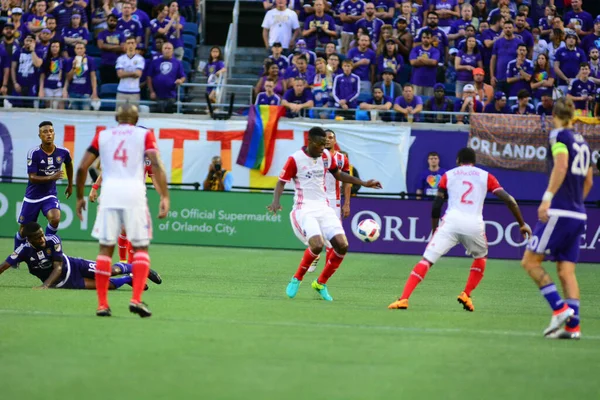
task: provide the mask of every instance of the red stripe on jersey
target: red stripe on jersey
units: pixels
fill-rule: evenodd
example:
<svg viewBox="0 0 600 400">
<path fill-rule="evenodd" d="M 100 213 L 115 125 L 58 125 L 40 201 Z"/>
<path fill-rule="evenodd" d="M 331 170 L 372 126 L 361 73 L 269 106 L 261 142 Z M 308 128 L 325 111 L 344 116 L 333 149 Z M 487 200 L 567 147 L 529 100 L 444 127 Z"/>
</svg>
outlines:
<svg viewBox="0 0 600 400">
<path fill-rule="evenodd" d="M 148 130 L 146 133 L 145 140 L 145 151 L 150 151 L 152 150 L 157 151 L 158 149 L 155 136 L 153 132 L 153 131 Z"/>
</svg>

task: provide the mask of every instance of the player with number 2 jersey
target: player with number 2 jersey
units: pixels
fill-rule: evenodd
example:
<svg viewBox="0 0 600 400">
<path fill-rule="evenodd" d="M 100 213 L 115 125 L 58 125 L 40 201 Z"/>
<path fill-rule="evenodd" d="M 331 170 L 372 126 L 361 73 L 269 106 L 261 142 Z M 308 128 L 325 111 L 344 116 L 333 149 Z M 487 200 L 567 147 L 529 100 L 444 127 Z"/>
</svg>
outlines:
<svg viewBox="0 0 600 400">
<path fill-rule="evenodd" d="M 491 192 L 504 201 L 519 224 L 521 234 L 525 237 L 531 234 L 530 228 L 526 225 L 516 202 L 501 186 L 496 178 L 491 174 L 479 168 L 475 167 L 476 157 L 474 150 L 468 148 L 464 148 L 459 151 L 457 158 L 458 167 L 448 171 L 442 176 L 434 202 L 432 212 L 432 228 L 434 233 L 423 255 L 422 259 L 413 269 L 405 285 L 403 293 L 398 300 L 389 305 L 389 309 L 408 309 L 408 299 L 416 287 L 425 277 L 431 266 L 457 244 L 461 243 L 470 255 L 474 258 L 466 286 L 457 299 L 466 311 L 474 312 L 474 308 L 471 293 L 478 285 L 483 277 L 487 260 L 488 248 L 482 211 L 486 195 Z M 440 226 L 438 226 L 441 210 L 446 194 L 448 198 L 448 207 Z"/>
</svg>

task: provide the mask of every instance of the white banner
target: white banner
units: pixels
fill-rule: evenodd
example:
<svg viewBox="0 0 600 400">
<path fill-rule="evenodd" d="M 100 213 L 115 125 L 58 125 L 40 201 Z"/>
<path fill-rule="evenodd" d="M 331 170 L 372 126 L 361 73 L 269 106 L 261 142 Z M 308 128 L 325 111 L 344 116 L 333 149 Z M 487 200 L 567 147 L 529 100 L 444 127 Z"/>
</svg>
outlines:
<svg viewBox="0 0 600 400">
<path fill-rule="evenodd" d="M 177 118 L 149 115 L 141 118 L 138 124 L 154 130 L 170 183 L 188 183 L 201 182 L 205 179 L 213 156 L 221 155 L 224 169 L 232 171 L 234 186 L 255 187 L 273 187 L 288 156 L 305 144 L 305 134 L 315 123 L 284 119 L 280 120 L 274 158 L 271 169 L 266 177 L 236 164 L 246 123 L 242 120 L 222 121 Z M 2 158 L 2 174 L 26 178 L 26 160 L 28 150 L 39 145 L 38 124 L 44 120 L 52 120 L 56 133 L 55 143 L 71 150 L 76 167 L 89 145 L 96 131 L 116 125 L 114 118 L 111 114 L 44 112 L 23 112 L 12 110 L 8 112 L 0 111 L 0 154 Z M 341 148 L 349 154 L 350 162 L 359 172 L 362 179 L 377 179 L 381 181 L 386 192 L 397 192 L 406 191 L 406 171 L 411 140 L 409 127 L 373 123 L 369 122 L 364 124 L 336 123 L 328 120 L 326 127 L 334 130 Z"/>
</svg>

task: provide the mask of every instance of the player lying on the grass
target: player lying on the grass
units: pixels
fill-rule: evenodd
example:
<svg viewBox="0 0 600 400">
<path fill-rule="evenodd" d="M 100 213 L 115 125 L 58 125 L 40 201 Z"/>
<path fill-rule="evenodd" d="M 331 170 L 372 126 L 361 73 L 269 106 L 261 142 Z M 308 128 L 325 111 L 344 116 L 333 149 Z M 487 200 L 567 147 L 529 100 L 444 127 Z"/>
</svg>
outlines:
<svg viewBox="0 0 600 400">
<path fill-rule="evenodd" d="M 478 286 L 483 277 L 487 260 L 488 248 L 482 211 L 487 192 L 492 192 L 506 204 L 519 224 L 521 234 L 527 238 L 531 233 L 530 228 L 525 223 L 515 199 L 505 191 L 493 175 L 479 168 L 475 167 L 476 157 L 474 150 L 465 147 L 459 151 L 457 158 L 458 167 L 446 172 L 442 177 L 438 187 L 438 191 L 433 203 L 432 214 L 432 229 L 434 233 L 423 255 L 422 259 L 413 269 L 405 285 L 403 293 L 398 300 L 388 306 L 389 309 L 408 309 L 408 299 L 416 287 L 425 277 L 431 266 L 457 244 L 461 243 L 474 259 L 464 291 L 458 297 L 458 302 L 462 304 L 465 310 L 473 312 L 474 308 L 470 293 Z M 446 193 L 448 198 L 448 208 L 438 229 L 439 220 Z"/>
<path fill-rule="evenodd" d="M 94 261 L 71 257 L 64 254 L 62 250 L 62 244 L 60 238 L 55 235 L 45 235 L 40 225 L 35 222 L 30 222 L 22 228 L 27 241 L 16 249 L 0 266 L 0 274 L 21 262 L 26 263 L 30 273 L 42 281 L 42 285 L 38 289 L 58 288 L 67 289 L 96 289 L 94 276 L 96 263 Z M 131 264 L 120 263 L 112 265 L 111 276 L 124 275 L 124 276 L 110 278 L 110 289 L 117 289 L 125 284 L 132 284 L 131 272 L 132 268 Z M 150 270 L 149 279 L 156 284 L 162 284 L 162 279 L 157 272 Z"/>
<path fill-rule="evenodd" d="M 275 188 L 272 204 L 267 207 L 269 211 L 276 213 L 281 210 L 280 199 L 287 182 L 294 180 L 295 186 L 294 206 L 290 214 L 291 223 L 295 234 L 307 247 L 299 267 L 287 287 L 286 294 L 291 298 L 295 297 L 304 276 L 311 265 L 321 252 L 325 244 L 324 239 L 329 241 L 333 249 L 326 257 L 325 267 L 319 277 L 311 284 L 324 300 L 330 301 L 334 300 L 329 294 L 326 284 L 328 280 L 335 272 L 341 264 L 348 249 L 347 239 L 339 217 L 329 205 L 324 185 L 326 173 L 331 172 L 337 180 L 372 188 L 381 188 L 381 184 L 375 180 L 363 181 L 341 171 L 333 160 L 329 151 L 325 150 L 326 140 L 326 133 L 322 128 L 316 127 L 310 130 L 308 134 L 308 145 L 290 156 L 280 174 L 278 183 Z"/>
<path fill-rule="evenodd" d="M 591 151 L 583 136 L 573 131 L 574 102 L 569 99 L 560 99 L 555 102 L 553 110 L 553 117 L 555 129 L 550 132 L 549 139 L 552 156 L 552 169 L 548 185 L 538 209 L 538 222 L 535 227 L 533 235 L 521 262 L 523 267 L 538 286 L 553 311 L 549 326 L 544 330 L 544 336 L 551 338 L 566 339 L 579 339 L 581 334 L 579 314 L 580 294 L 575 269 L 579 256 L 581 237 L 584 233 L 587 216 L 584 201 L 593 186 L 593 172 L 591 166 Z M 562 288 L 566 299 L 563 301 L 554 283 L 542 266 L 543 261 L 547 254 L 555 261 Z"/>
</svg>

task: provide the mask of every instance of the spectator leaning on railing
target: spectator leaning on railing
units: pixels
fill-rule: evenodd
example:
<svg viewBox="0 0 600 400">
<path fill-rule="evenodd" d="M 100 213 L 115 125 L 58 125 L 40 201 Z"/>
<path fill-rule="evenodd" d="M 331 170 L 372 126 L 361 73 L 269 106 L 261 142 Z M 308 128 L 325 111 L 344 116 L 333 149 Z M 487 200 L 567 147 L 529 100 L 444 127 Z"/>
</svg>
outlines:
<svg viewBox="0 0 600 400">
<path fill-rule="evenodd" d="M 511 112 L 507 105 L 507 98 L 505 92 L 497 91 L 494 97 L 494 101 L 485 106 L 484 113 L 493 114 L 510 114 Z"/>
<path fill-rule="evenodd" d="M 369 110 L 388 111 L 392 108 L 393 100 L 388 97 L 385 97 L 381 88 L 382 87 L 374 87 L 372 90 L 372 97 L 368 100 L 364 102 L 360 103 L 359 109 L 364 110 Z"/>
<path fill-rule="evenodd" d="M 256 98 L 255 105 L 274 105 L 276 106 L 281 104 L 281 98 L 276 94 L 274 90 L 276 83 L 272 78 L 268 78 L 264 81 L 263 85 L 265 90 L 259 93 Z"/>
<path fill-rule="evenodd" d="M 462 93 L 462 98 L 455 101 L 454 108 L 454 112 L 466 113 L 470 114 L 466 116 L 462 115 L 457 115 L 456 117 L 457 123 L 462 124 L 467 124 L 471 121 L 469 118 L 471 114 L 476 113 L 482 113 L 484 109 L 483 103 L 477 100 L 476 95 L 475 88 L 472 84 L 468 84 L 463 87 Z"/>
<path fill-rule="evenodd" d="M 422 99 L 414 94 L 414 89 L 412 84 L 408 83 L 404 85 L 403 91 L 403 95 L 396 98 L 395 100 L 393 109 L 401 114 L 399 121 L 419 122 L 420 118 L 419 114 L 423 109 L 423 104 Z"/>
<path fill-rule="evenodd" d="M 288 89 L 284 95 L 281 105 L 286 107 L 288 109 L 287 116 L 290 117 L 295 117 L 299 116 L 302 110 L 314 107 L 314 97 L 311 90 L 307 86 L 306 82 L 304 78 L 299 77 L 294 80 L 293 87 Z"/>
<path fill-rule="evenodd" d="M 450 112 L 454 111 L 454 105 L 451 99 L 450 99 L 445 96 L 445 90 L 444 85 L 440 83 L 436 83 L 434 86 L 434 96 L 428 99 L 424 104 L 423 109 L 426 111 L 432 112 L 435 114 L 429 114 L 424 116 L 425 121 L 437 123 L 447 123 L 451 121 L 451 116 L 443 114 L 439 112 Z"/>
<path fill-rule="evenodd" d="M 511 108 L 512 114 L 519 115 L 535 115 L 536 111 L 534 107 L 530 102 L 531 98 L 530 92 L 526 89 L 522 89 L 517 93 L 518 100 L 517 104 L 513 105 Z"/>
<path fill-rule="evenodd" d="M 182 63 L 174 57 L 174 52 L 173 45 L 169 42 L 165 42 L 162 46 L 162 56 L 153 60 L 148 73 L 147 81 L 150 99 L 157 101 L 157 107 L 156 111 L 162 113 L 174 113 L 178 86 L 184 83 L 186 78 Z"/>
</svg>

